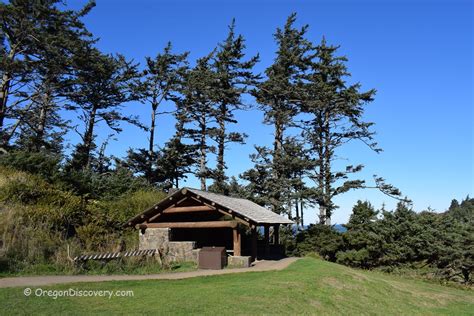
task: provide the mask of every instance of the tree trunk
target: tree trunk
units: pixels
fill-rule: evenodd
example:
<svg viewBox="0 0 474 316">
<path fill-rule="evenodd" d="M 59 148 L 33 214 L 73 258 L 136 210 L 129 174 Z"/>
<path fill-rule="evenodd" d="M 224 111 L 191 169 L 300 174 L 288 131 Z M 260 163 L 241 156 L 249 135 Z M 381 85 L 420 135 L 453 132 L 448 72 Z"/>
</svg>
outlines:
<svg viewBox="0 0 474 316">
<path fill-rule="evenodd" d="M 318 130 L 316 149 L 318 153 L 318 164 L 319 172 L 317 176 L 318 186 L 320 194 L 317 201 L 319 206 L 319 220 L 320 224 L 325 224 L 326 218 L 325 194 L 324 193 L 325 188 L 324 181 L 325 170 L 324 151 L 323 142 L 324 138 L 323 127 L 323 121 L 321 115 L 318 115 L 317 120 L 317 124 L 319 127 L 319 132 Z"/>
<path fill-rule="evenodd" d="M 291 199 L 292 198 L 288 199 L 288 219 L 293 220 L 292 217 L 292 206 Z"/>
<path fill-rule="evenodd" d="M 201 117 L 201 124 L 200 153 L 200 174 L 201 190 L 205 191 L 207 189 L 206 184 L 206 174 L 207 170 L 206 165 L 206 138 L 207 134 L 206 125 L 206 115 L 204 112 Z"/>
<path fill-rule="evenodd" d="M 283 140 L 283 136 L 284 128 L 282 123 L 278 120 L 276 120 L 275 124 L 275 128 L 274 147 L 274 152 L 276 156 L 279 156 L 281 152 Z"/>
<path fill-rule="evenodd" d="M 325 169 L 324 180 L 325 184 L 324 201 L 326 209 L 325 216 L 325 224 L 330 226 L 331 209 L 328 208 L 331 206 L 331 182 L 332 178 L 331 171 L 331 155 L 332 157 L 331 148 L 331 137 L 330 130 L 329 113 L 330 112 L 326 111 L 325 116 L 325 121 L 324 128 L 325 132 L 324 147 L 325 151 L 324 153 Z"/>
<path fill-rule="evenodd" d="M 12 74 L 6 71 L 3 75 L 0 88 L 0 136 L 3 146 L 8 145 L 9 139 L 4 138 L 4 127 L 7 109 L 7 103 L 10 90 L 10 86 L 12 77 Z M 12 64 L 15 58 L 16 52 L 16 45 L 10 45 L 11 48 L 6 59 L 7 65 Z"/>
<path fill-rule="evenodd" d="M 50 104 L 50 96 L 49 92 L 45 91 L 43 95 L 43 98 L 40 110 L 38 126 L 36 132 L 36 136 L 35 147 L 36 151 L 39 151 L 44 143 L 45 127 L 46 129 L 48 111 Z"/>
<path fill-rule="evenodd" d="M 277 183 L 281 183 L 281 173 L 279 169 L 281 168 L 281 155 L 283 139 L 284 127 L 283 123 L 277 118 L 275 121 L 274 149 L 273 158 L 273 171 L 272 169 L 273 176 Z M 277 190 L 274 194 L 274 201 L 280 201 L 282 194 L 281 190 Z M 275 202 L 272 206 L 274 212 L 279 213 L 282 211 L 279 208 L 278 202 Z"/>
<path fill-rule="evenodd" d="M 319 207 L 319 214 L 320 224 L 326 225 L 327 220 L 326 213 L 326 206 L 322 204 L 320 204 Z"/>
<path fill-rule="evenodd" d="M 218 141 L 218 145 L 217 166 L 216 164 L 217 172 L 216 183 L 219 188 L 221 188 L 224 186 L 225 176 L 225 162 L 224 158 L 225 146 L 225 137 L 226 133 L 225 128 L 225 118 L 227 114 L 227 108 L 226 104 L 221 104 L 220 108 L 221 114 L 220 112 L 221 117 L 218 119 L 219 128 Z"/>
<path fill-rule="evenodd" d="M 6 146 L 8 141 L 4 138 L 4 121 L 6 116 L 7 104 L 8 95 L 10 87 L 10 81 L 11 79 L 9 73 L 4 73 L 2 77 L 2 80 L 0 90 L 0 135 L 2 138 L 2 144 Z"/>
<path fill-rule="evenodd" d="M 84 139 L 84 153 L 86 156 L 86 162 L 84 167 L 88 169 L 90 168 L 91 158 L 91 153 L 93 142 L 95 121 L 97 112 L 97 108 L 93 107 L 90 113 L 88 124 L 85 132 Z"/>
<path fill-rule="evenodd" d="M 295 208 L 296 218 L 297 228 L 301 227 L 300 226 L 300 214 L 299 209 L 298 198 L 296 198 L 295 201 Z"/>
<path fill-rule="evenodd" d="M 300 201 L 300 208 L 301 224 L 302 228 L 304 229 L 304 203 L 302 198 Z"/>
<path fill-rule="evenodd" d="M 35 143 L 36 151 L 40 151 L 41 148 L 44 142 L 44 132 L 46 123 L 47 111 L 47 106 L 43 104 L 40 110 L 39 122 L 36 134 L 36 139 Z"/>
<path fill-rule="evenodd" d="M 153 155 L 154 151 L 154 143 L 155 129 L 156 111 L 156 107 L 154 106 L 152 106 L 151 121 L 150 129 L 149 148 L 149 153 L 150 157 Z"/>
<path fill-rule="evenodd" d="M 148 182 L 151 182 L 153 166 L 154 152 L 154 140 L 155 134 L 156 116 L 156 112 L 158 105 L 155 101 L 152 105 L 151 119 L 150 130 L 149 144 L 148 153 L 147 178 Z"/>
</svg>

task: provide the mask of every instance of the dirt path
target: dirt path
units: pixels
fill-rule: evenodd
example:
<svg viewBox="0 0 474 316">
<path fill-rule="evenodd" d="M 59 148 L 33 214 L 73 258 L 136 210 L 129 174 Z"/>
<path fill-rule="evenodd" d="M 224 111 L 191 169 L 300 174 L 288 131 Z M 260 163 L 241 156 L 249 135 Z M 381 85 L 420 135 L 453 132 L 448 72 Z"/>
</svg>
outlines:
<svg viewBox="0 0 474 316">
<path fill-rule="evenodd" d="M 107 275 L 103 276 L 89 275 L 54 276 L 11 277 L 0 279 L 0 288 L 15 287 L 38 286 L 43 286 L 68 283 L 89 282 L 117 281 L 130 280 L 172 280 L 189 278 L 203 276 L 219 275 L 224 274 L 250 272 L 268 271 L 273 270 L 282 270 L 299 258 L 285 258 L 285 259 L 274 261 L 266 260 L 257 262 L 254 266 L 247 268 L 241 268 L 218 270 L 200 270 L 185 272 L 168 273 L 145 275 Z"/>
</svg>

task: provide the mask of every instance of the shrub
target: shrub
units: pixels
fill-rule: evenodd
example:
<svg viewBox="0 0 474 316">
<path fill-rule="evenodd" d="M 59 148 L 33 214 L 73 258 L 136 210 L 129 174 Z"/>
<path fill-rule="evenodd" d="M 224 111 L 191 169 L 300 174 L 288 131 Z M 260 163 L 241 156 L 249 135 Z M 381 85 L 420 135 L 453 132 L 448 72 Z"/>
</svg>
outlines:
<svg viewBox="0 0 474 316">
<path fill-rule="evenodd" d="M 342 238 L 340 233 L 331 226 L 318 224 L 314 225 L 311 225 L 305 230 L 297 234 L 296 241 L 297 246 L 296 248 L 298 255 L 303 255 L 314 252 L 318 253 L 327 260 L 331 261 L 335 261 L 337 251 L 341 249 L 342 245 Z"/>
</svg>

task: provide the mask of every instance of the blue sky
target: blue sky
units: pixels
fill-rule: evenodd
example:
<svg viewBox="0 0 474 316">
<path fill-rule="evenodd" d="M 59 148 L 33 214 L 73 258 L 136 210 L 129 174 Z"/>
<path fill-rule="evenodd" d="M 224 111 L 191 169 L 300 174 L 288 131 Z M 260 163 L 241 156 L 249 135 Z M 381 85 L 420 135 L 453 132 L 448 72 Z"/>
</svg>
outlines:
<svg viewBox="0 0 474 316">
<path fill-rule="evenodd" d="M 87 26 L 100 40 L 98 45 L 103 51 L 113 53 L 119 52 L 142 63 L 145 56 L 153 56 L 160 52 L 168 41 L 172 41 L 176 52 L 190 51 L 191 62 L 209 52 L 227 35 L 227 25 L 235 17 L 238 31 L 246 38 L 248 56 L 260 53 L 261 61 L 254 71 L 261 72 L 272 63 L 276 48 L 272 35 L 277 27 L 283 25 L 288 15 L 295 11 L 298 15 L 297 25 L 310 24 L 308 38 L 317 43 L 324 34 L 329 43 L 341 45 L 339 52 L 349 58 L 348 66 L 353 78 L 348 81 L 360 81 L 364 89 L 377 88 L 376 100 L 366 107 L 365 119 L 375 122 L 376 139 L 385 152 L 377 155 L 360 143 L 352 143 L 338 153 L 354 164 L 363 163 L 367 168 L 359 175 L 370 183 L 373 174 L 381 175 L 414 201 L 414 209 L 420 211 L 430 207 L 438 211 L 446 209 L 453 198 L 461 199 L 474 193 L 473 140 L 473 5 L 471 1 L 253 1 L 206 1 L 98 0 L 97 6 L 85 19 Z M 253 151 L 253 145 L 271 145 L 273 129 L 262 124 L 262 114 L 254 110 L 237 113 L 238 124 L 231 128 L 249 133 L 246 145 L 231 146 L 228 150 L 228 174 L 237 175 L 252 166 L 248 156 Z M 377 208 L 384 204 L 391 210 L 396 202 L 374 190 L 359 190 L 350 192 L 335 200 L 340 207 L 333 216 L 333 222 L 342 223 L 347 221 L 353 204 L 359 199 L 371 201 Z M 123 156 L 128 148 L 146 147 L 147 135 L 136 128 L 124 126 L 124 130 L 108 148 L 108 154 Z M 158 121 L 157 140 L 160 145 L 173 134 L 173 117 L 161 116 Z M 131 103 L 124 109 L 127 113 L 139 115 L 144 121 L 149 122 L 149 107 L 139 103 Z M 316 210 L 306 210 L 306 222 L 315 222 Z M 197 187 L 198 183 L 192 176 L 186 185 Z M 97 130 L 99 135 L 107 135 L 108 131 L 103 127 Z M 75 8 L 84 2 L 74 1 L 69 4 Z M 172 105 L 164 104 L 162 110 L 171 109 Z M 69 139 L 74 143 L 78 139 L 71 134 Z"/>
</svg>

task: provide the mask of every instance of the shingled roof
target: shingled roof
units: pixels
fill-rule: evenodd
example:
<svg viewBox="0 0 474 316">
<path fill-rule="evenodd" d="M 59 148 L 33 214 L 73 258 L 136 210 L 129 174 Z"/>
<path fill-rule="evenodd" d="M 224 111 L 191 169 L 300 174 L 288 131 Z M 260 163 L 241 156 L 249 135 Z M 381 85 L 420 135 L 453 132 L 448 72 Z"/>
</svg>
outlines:
<svg viewBox="0 0 474 316">
<path fill-rule="evenodd" d="M 292 221 L 261 206 L 247 199 L 231 197 L 223 195 L 191 188 L 183 188 L 156 204 L 146 211 L 134 217 L 127 222 L 129 226 L 142 223 L 147 219 L 162 211 L 172 203 L 171 201 L 190 195 L 194 195 L 199 196 L 204 203 L 211 203 L 225 210 L 230 210 L 240 217 L 248 221 L 258 225 L 269 224 L 293 224 Z"/>
<path fill-rule="evenodd" d="M 240 198 L 231 197 L 223 195 L 205 191 L 197 190 L 198 189 L 186 188 L 190 191 L 198 195 L 216 203 L 244 216 L 250 219 L 259 224 L 292 224 L 292 221 L 257 204 L 249 200 Z"/>
</svg>

